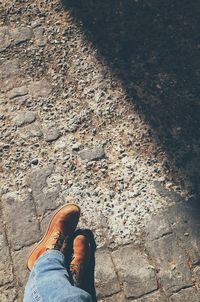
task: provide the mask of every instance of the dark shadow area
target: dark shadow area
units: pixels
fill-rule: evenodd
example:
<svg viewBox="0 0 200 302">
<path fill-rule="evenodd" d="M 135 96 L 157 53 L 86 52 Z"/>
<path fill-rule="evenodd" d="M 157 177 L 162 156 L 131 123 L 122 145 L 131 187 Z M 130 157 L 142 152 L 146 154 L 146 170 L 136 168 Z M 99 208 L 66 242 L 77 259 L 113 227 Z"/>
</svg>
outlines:
<svg viewBox="0 0 200 302">
<path fill-rule="evenodd" d="M 95 241 L 94 236 L 91 230 L 87 229 L 78 229 L 74 234 L 72 238 L 71 237 L 69 241 L 64 254 L 65 254 L 66 264 L 69 272 L 69 263 L 70 263 L 73 256 L 73 241 L 75 237 L 79 235 L 83 235 L 87 237 L 89 241 L 90 245 L 90 249 L 89 262 L 87 267 L 85 271 L 84 272 L 84 279 L 82 285 L 82 289 L 89 293 L 92 297 L 92 301 L 95 302 L 97 301 L 96 297 L 95 284 L 94 278 L 95 266 L 95 257 L 96 245 Z M 73 284 L 73 282 L 71 279 L 71 283 Z"/>
<path fill-rule="evenodd" d="M 115 0 L 98 1 L 94 0 L 62 0 L 63 4 L 72 15 L 76 24 L 81 27 L 87 38 L 98 50 L 99 56 L 103 57 L 115 76 L 122 81 L 128 100 L 133 102 L 135 109 L 150 126 L 153 134 L 166 151 L 172 168 L 172 173 L 180 178 L 182 183 L 191 193 L 199 194 L 200 190 L 199 178 L 200 174 L 200 57 L 200 1 L 170 0 L 165 1 L 151 0 L 129 0 L 125 1 Z M 167 171 L 169 163 L 165 163 Z"/>
</svg>

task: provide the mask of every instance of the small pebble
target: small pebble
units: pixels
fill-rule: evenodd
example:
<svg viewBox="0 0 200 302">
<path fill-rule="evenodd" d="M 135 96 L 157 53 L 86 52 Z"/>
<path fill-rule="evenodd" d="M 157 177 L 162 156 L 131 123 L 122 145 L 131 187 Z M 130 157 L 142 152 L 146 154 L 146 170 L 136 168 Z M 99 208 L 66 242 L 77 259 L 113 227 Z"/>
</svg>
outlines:
<svg viewBox="0 0 200 302">
<path fill-rule="evenodd" d="M 58 129 L 54 128 L 51 128 L 47 130 L 44 134 L 44 140 L 47 142 L 51 142 L 56 140 L 60 137 L 60 133 Z"/>
<path fill-rule="evenodd" d="M 31 160 L 31 164 L 36 165 L 37 165 L 39 161 L 38 160 L 36 157 L 35 159 L 33 159 Z"/>
<path fill-rule="evenodd" d="M 81 144 L 77 143 L 76 143 L 72 146 L 72 150 L 75 151 L 79 151 L 81 146 Z"/>
</svg>

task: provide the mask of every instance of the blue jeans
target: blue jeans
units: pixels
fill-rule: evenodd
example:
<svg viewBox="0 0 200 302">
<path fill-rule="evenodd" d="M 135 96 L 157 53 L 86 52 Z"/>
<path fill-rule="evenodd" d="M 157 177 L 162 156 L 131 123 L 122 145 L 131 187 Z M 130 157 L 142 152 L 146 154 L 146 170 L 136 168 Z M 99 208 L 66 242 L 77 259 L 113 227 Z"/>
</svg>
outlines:
<svg viewBox="0 0 200 302">
<path fill-rule="evenodd" d="M 92 302 L 92 298 L 88 293 L 83 290 L 71 285 L 69 279 L 69 275 L 65 267 L 64 262 L 64 258 L 63 254 L 59 251 L 51 250 L 44 253 L 36 262 L 30 274 L 28 282 L 25 289 L 24 298 L 23 302 Z"/>
</svg>

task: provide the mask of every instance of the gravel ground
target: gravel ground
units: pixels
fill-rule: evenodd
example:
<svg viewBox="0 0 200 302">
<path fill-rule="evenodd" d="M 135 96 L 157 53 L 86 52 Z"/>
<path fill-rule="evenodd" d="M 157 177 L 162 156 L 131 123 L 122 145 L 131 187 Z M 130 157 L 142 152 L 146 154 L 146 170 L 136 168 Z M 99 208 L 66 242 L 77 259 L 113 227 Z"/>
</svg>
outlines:
<svg viewBox="0 0 200 302">
<path fill-rule="evenodd" d="M 94 232 L 99 247 L 107 242 L 112 247 L 132 241 L 141 240 L 145 225 L 151 214 L 178 201 L 187 199 L 199 191 L 199 187 L 196 179 L 199 174 L 199 105 L 197 97 L 197 87 L 198 65 L 195 61 L 199 47 L 196 37 L 198 21 L 192 20 L 189 12 L 183 17 L 188 8 L 184 1 L 180 8 L 173 0 L 168 9 L 167 4 L 162 7 L 154 1 L 128 1 L 127 7 L 119 1 L 111 6 L 111 1 L 97 3 L 97 1 L 67 1 L 63 4 L 59 1 L 32 1 L 28 0 L 14 1 L 5 1 L 1 2 L 0 23 L 0 55 L 1 115 L 1 194 L 16 192 L 20 197 L 27 191 L 32 192 L 28 178 L 46 167 L 53 167 L 44 190 L 51 191 L 57 189 L 56 206 L 74 199 L 83 209 L 82 226 L 91 228 Z M 194 56 L 189 65 L 190 54 Z M 47 209 L 41 219 L 49 213 Z M 167 11 L 172 14 L 168 18 Z M 190 34 L 193 29 L 193 38 Z"/>
</svg>

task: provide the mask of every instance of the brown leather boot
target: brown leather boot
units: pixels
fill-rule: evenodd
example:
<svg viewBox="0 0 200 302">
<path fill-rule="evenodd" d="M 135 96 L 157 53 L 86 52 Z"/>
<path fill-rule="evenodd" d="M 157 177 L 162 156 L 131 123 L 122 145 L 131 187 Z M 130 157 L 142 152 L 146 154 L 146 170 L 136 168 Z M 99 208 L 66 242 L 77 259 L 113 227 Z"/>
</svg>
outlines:
<svg viewBox="0 0 200 302">
<path fill-rule="evenodd" d="M 80 215 L 80 209 L 77 205 L 73 204 L 67 204 L 59 209 L 54 215 L 51 220 L 44 236 L 38 244 L 34 248 L 31 252 L 28 258 L 27 262 L 27 266 L 29 270 L 31 270 L 35 262 L 45 251 L 50 250 L 58 250 L 62 251 L 63 244 L 66 237 L 73 233 L 75 231 Z"/>
<path fill-rule="evenodd" d="M 75 238 L 73 242 L 73 255 L 72 260 L 69 267 L 71 276 L 73 281 L 74 285 L 80 288 L 83 288 L 85 273 L 88 267 L 90 260 L 90 252 L 91 254 L 90 246 L 90 242 L 86 235 L 82 234 L 78 234 Z"/>
</svg>

